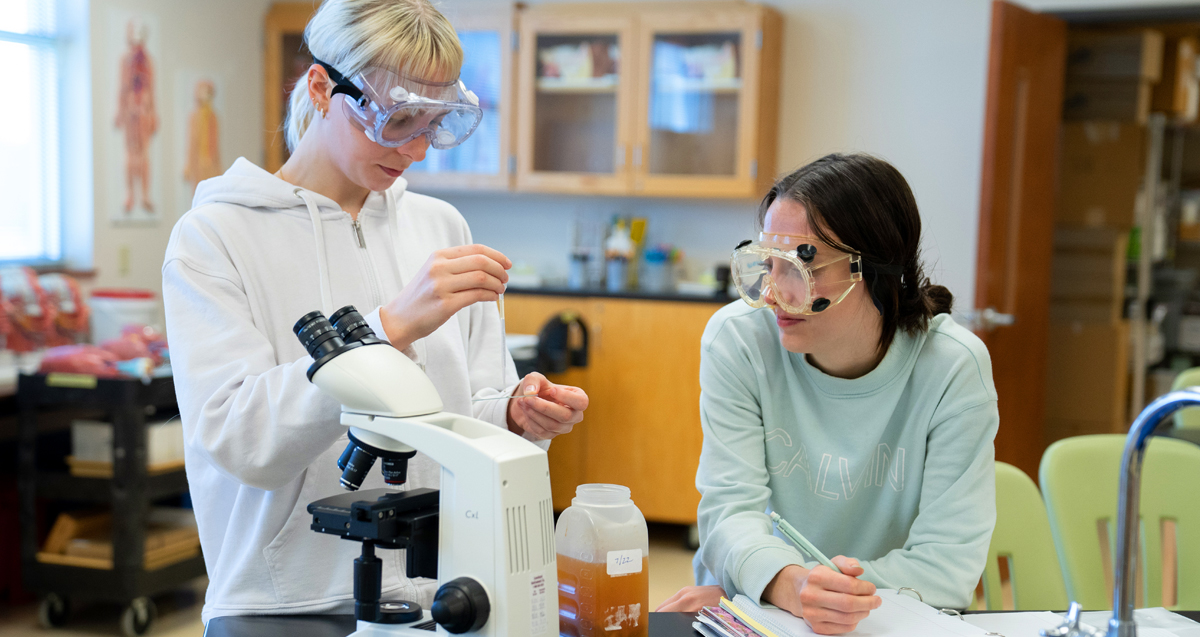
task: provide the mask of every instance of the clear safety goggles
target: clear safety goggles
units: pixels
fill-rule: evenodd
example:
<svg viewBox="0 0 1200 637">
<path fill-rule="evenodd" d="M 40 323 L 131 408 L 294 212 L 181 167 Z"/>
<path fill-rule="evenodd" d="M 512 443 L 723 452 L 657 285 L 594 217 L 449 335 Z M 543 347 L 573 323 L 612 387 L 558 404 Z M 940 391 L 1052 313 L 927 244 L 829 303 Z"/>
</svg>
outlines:
<svg viewBox="0 0 1200 637">
<path fill-rule="evenodd" d="M 483 116 L 478 97 L 458 79 L 446 82 L 431 82 L 376 67 L 369 68 L 348 79 L 330 65 L 314 58 L 314 62 L 321 65 L 335 84 L 332 95 L 343 94 L 343 110 L 352 123 L 362 130 L 368 139 L 386 147 L 401 147 L 423 134 L 431 146 L 438 149 L 448 149 L 460 145 L 473 133 Z"/>
<path fill-rule="evenodd" d="M 813 236 L 761 233 L 758 241 L 745 241 L 738 245 L 731 256 L 731 276 L 743 300 L 753 307 L 775 306 L 792 315 L 810 315 L 819 313 L 842 301 L 862 278 L 862 263 L 860 255 L 835 250 Z"/>
</svg>

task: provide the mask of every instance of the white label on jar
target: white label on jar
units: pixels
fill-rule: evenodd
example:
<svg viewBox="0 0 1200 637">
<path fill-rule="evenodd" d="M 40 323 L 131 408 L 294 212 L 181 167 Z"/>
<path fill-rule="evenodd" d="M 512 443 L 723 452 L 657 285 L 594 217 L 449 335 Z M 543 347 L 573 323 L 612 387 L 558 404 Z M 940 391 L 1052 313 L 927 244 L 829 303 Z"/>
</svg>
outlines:
<svg viewBox="0 0 1200 637">
<path fill-rule="evenodd" d="M 546 603 L 546 593 L 547 595 L 545 576 L 541 574 L 536 574 L 531 579 L 531 619 L 530 626 L 531 634 L 540 635 L 546 631 L 548 621 Z"/>
<path fill-rule="evenodd" d="M 642 549 L 631 549 L 620 551 L 609 551 L 607 554 L 607 574 L 611 576 L 624 575 L 638 573 L 642 571 Z"/>
</svg>

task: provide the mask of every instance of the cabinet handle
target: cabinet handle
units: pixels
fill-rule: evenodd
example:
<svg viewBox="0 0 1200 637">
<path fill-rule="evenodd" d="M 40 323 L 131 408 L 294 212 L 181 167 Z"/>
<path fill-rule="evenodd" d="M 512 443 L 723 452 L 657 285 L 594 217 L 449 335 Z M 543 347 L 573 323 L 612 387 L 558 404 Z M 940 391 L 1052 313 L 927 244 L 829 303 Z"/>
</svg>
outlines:
<svg viewBox="0 0 1200 637">
<path fill-rule="evenodd" d="M 640 145 L 634 146 L 634 153 L 633 162 L 634 168 L 640 168 L 641 164 L 642 156 L 642 150 Z"/>
<path fill-rule="evenodd" d="M 618 171 L 623 168 L 625 164 L 626 153 L 626 149 L 624 144 L 617 144 L 616 163 L 616 167 Z"/>
</svg>

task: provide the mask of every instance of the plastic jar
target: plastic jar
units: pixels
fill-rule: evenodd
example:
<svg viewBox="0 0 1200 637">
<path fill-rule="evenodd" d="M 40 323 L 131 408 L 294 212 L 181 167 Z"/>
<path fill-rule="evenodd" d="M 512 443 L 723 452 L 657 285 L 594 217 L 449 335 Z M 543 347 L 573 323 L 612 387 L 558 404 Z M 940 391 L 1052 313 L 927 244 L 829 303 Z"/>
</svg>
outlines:
<svg viewBox="0 0 1200 637">
<path fill-rule="evenodd" d="M 123 328 L 127 325 L 158 325 L 159 304 L 153 291 L 138 289 L 97 289 L 92 292 L 89 304 L 91 309 L 90 324 L 92 342 L 98 344 L 111 339 L 120 337 Z"/>
<path fill-rule="evenodd" d="M 609 484 L 587 484 L 578 486 L 571 505 L 560 515 L 556 529 L 556 539 L 559 595 L 560 635 L 567 637 L 647 637 L 649 624 L 648 533 L 645 519 L 630 497 L 630 490 L 624 486 Z"/>
</svg>

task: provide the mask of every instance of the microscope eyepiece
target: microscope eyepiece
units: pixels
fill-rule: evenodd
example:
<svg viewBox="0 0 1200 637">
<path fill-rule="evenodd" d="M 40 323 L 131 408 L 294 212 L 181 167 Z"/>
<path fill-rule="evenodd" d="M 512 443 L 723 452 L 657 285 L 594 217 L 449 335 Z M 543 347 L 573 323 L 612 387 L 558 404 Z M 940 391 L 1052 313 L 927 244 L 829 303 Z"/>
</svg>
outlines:
<svg viewBox="0 0 1200 637">
<path fill-rule="evenodd" d="M 305 315 L 294 325 L 293 330 L 308 353 L 314 360 L 318 360 L 342 347 L 345 343 L 331 323 L 318 311 L 314 311 Z"/>
<path fill-rule="evenodd" d="M 341 338 L 347 343 L 358 342 L 365 344 L 387 344 L 377 336 L 353 305 L 348 305 L 336 311 L 329 317 L 329 321 L 336 329 Z"/>
<path fill-rule="evenodd" d="M 334 325 L 319 311 L 313 311 L 301 317 L 293 327 L 293 331 L 314 361 L 306 372 L 310 382 L 314 375 L 325 363 L 348 350 L 362 346 L 364 342 L 345 340 Z M 370 333 L 370 327 L 364 327 Z"/>
</svg>

